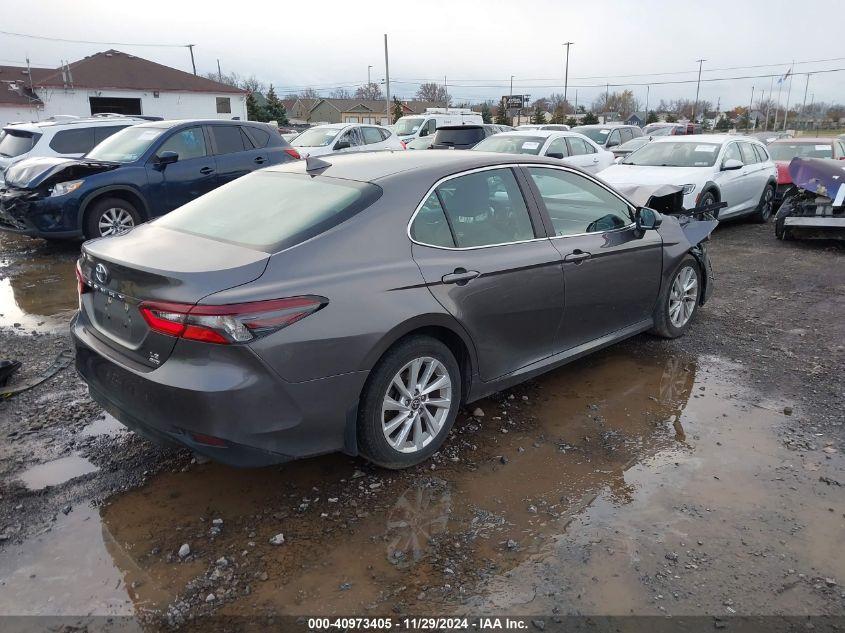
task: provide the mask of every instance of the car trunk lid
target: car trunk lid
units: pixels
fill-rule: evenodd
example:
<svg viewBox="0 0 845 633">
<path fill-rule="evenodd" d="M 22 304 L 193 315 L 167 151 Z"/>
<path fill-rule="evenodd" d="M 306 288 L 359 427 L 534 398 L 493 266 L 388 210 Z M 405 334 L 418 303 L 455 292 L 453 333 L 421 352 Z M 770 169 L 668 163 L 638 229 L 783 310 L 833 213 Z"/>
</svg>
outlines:
<svg viewBox="0 0 845 633">
<path fill-rule="evenodd" d="M 177 339 L 150 329 L 140 311 L 142 302 L 175 303 L 193 305 L 208 295 L 256 280 L 264 273 L 269 255 L 264 252 L 147 224 L 139 227 L 124 235 L 90 241 L 83 245 L 79 266 L 81 275 L 91 290 L 81 296 L 81 308 L 91 325 L 93 334 L 116 351 L 145 366 L 155 368 L 164 362 L 172 352 Z"/>
</svg>

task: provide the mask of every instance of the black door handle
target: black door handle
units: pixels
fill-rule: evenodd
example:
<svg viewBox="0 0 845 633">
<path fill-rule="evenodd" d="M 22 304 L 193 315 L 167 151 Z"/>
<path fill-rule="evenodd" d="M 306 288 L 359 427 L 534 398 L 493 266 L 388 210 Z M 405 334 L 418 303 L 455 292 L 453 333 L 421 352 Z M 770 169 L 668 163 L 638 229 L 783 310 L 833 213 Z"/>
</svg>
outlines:
<svg viewBox="0 0 845 633">
<path fill-rule="evenodd" d="M 266 160 L 264 157 L 256 157 L 253 161 L 257 164 L 262 164 L 267 161 Z"/>
<path fill-rule="evenodd" d="M 451 284 L 464 285 L 470 281 L 480 276 L 480 272 L 476 271 L 468 271 L 463 268 L 456 268 L 453 273 L 444 275 L 441 280 L 443 284 Z"/>
<path fill-rule="evenodd" d="M 207 166 L 200 169 L 200 173 L 204 175 L 208 175 L 214 172 L 214 169 L 210 167 Z"/>
<path fill-rule="evenodd" d="M 576 250 L 571 253 L 565 256 L 563 260 L 565 262 L 573 263 L 578 264 L 591 257 L 591 253 L 578 250 Z"/>
</svg>

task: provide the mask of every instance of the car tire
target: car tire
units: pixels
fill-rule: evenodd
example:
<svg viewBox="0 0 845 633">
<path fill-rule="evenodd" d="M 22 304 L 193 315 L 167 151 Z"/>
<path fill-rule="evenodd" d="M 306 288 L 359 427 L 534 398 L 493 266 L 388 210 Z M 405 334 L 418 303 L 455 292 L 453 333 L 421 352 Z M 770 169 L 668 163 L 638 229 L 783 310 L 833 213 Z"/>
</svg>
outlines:
<svg viewBox="0 0 845 633">
<path fill-rule="evenodd" d="M 400 342 L 385 353 L 371 373 L 364 388 L 359 407 L 357 431 L 359 452 L 370 461 L 385 468 L 395 469 L 406 468 L 423 462 L 438 450 L 448 435 L 457 415 L 461 400 L 461 372 L 455 357 L 448 347 L 439 340 L 426 336 L 413 336 Z M 440 388 L 423 393 L 439 382 Z"/>
<path fill-rule="evenodd" d="M 774 207 L 775 187 L 769 183 L 765 188 L 761 196 L 760 202 L 751 217 L 752 221 L 759 223 L 766 223 L 771 219 Z"/>
<path fill-rule="evenodd" d="M 141 217 L 135 206 L 123 198 L 107 197 L 93 203 L 86 212 L 84 231 L 86 239 L 90 239 L 124 233 L 140 223 Z"/>
<path fill-rule="evenodd" d="M 708 189 L 703 192 L 701 198 L 697 204 L 698 207 L 704 207 L 718 202 L 718 198 L 716 194 L 712 189 Z"/>
<path fill-rule="evenodd" d="M 655 335 L 665 338 L 676 338 L 682 336 L 689 327 L 697 311 L 701 297 L 702 289 L 701 272 L 697 261 L 692 255 L 686 255 L 671 276 L 668 284 L 661 290 L 653 316 L 654 324 L 650 332 Z M 690 279 L 694 279 L 694 288 L 688 287 Z"/>
<path fill-rule="evenodd" d="M 785 225 L 785 218 L 781 217 L 775 221 L 775 235 L 777 239 L 784 241 L 788 241 L 792 239 L 792 236 L 789 230 Z"/>
</svg>

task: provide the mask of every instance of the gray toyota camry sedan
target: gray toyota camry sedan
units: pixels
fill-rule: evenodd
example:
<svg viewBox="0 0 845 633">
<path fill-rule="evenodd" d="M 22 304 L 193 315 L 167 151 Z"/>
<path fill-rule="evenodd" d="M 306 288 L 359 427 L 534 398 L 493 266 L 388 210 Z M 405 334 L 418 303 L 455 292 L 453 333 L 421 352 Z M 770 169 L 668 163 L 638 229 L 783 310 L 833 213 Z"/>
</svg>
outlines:
<svg viewBox="0 0 845 633">
<path fill-rule="evenodd" d="M 180 443 L 221 462 L 251 467 L 334 451 L 362 455 L 380 466 L 399 468 L 417 464 L 436 452 L 448 435 L 459 407 L 643 331 L 674 338 L 683 334 L 712 289 L 702 222 L 638 207 L 594 176 L 539 156 L 433 151 L 344 155 L 272 167 L 245 176 L 127 234 L 85 242 L 78 264 L 79 311 L 71 326 L 78 369 L 95 400 L 127 426 L 155 440 Z"/>
</svg>

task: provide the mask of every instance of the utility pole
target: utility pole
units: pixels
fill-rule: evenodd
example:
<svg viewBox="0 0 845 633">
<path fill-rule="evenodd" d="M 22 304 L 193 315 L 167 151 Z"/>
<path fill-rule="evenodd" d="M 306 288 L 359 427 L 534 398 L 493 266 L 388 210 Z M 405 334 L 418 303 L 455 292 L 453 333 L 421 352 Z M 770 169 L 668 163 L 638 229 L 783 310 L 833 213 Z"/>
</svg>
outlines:
<svg viewBox="0 0 845 633">
<path fill-rule="evenodd" d="M 386 98 L 386 112 L 388 123 L 390 120 L 390 90 L 389 69 L 388 46 L 388 38 L 387 34 L 384 34 L 385 67 Z"/>
<path fill-rule="evenodd" d="M 770 83 L 770 90 L 768 94 L 767 106 L 766 115 L 766 120 L 764 128 L 764 132 L 768 130 L 768 123 L 771 106 L 773 90 L 774 75 L 771 76 Z"/>
<path fill-rule="evenodd" d="M 696 97 L 693 108 L 692 123 L 694 124 L 696 121 L 697 107 L 699 99 L 700 89 L 700 85 L 702 70 L 702 66 L 704 61 L 708 61 L 705 59 L 698 59 L 699 66 L 698 79 L 697 84 Z"/>
<path fill-rule="evenodd" d="M 372 65 L 368 65 L 367 70 L 367 77 L 368 75 L 367 85 L 370 86 L 371 82 L 371 70 L 373 66 Z"/>
<path fill-rule="evenodd" d="M 793 59 L 793 63 L 790 69 L 790 73 L 789 84 L 785 109 L 784 118 L 783 129 L 785 132 L 787 124 L 789 113 L 789 106 L 794 76 L 792 72 L 795 63 Z"/>
<path fill-rule="evenodd" d="M 445 108 L 447 108 L 447 110 L 449 105 L 448 88 L 447 78 L 445 74 L 444 77 L 444 90 L 445 94 L 444 96 Z"/>
<path fill-rule="evenodd" d="M 755 86 L 752 86 L 751 98 L 749 104 L 749 108 L 747 114 L 747 129 L 751 130 L 751 115 L 753 107 L 753 101 L 755 89 Z"/>
<path fill-rule="evenodd" d="M 510 99 L 513 95 L 513 81 L 514 77 L 512 74 L 510 77 L 510 88 L 508 97 L 507 110 L 509 114 L 510 108 Z M 513 117 L 510 117 L 512 124 L 513 120 L 512 122 Z"/>
<path fill-rule="evenodd" d="M 775 106 L 775 115 L 773 125 L 773 131 L 776 131 L 779 113 L 779 106 L 783 80 L 782 81 L 782 77 L 779 81 L 779 86 L 778 95 Z"/>
<path fill-rule="evenodd" d="M 221 84 L 222 82 L 222 73 L 219 58 L 217 59 L 218 73 L 218 80 Z"/>
<path fill-rule="evenodd" d="M 574 108 L 573 115 L 577 115 L 578 101 L 578 90 L 576 89 L 575 105 Z"/>
<path fill-rule="evenodd" d="M 568 79 L 569 55 L 570 51 L 570 46 L 575 42 L 566 42 L 563 44 L 566 48 L 565 76 L 564 97 L 564 102 L 567 103 Z"/>
<path fill-rule="evenodd" d="M 189 48 L 192 66 L 194 76 L 195 75 L 197 74 L 196 69 L 193 50 L 194 45 L 192 44 L 188 44 L 187 47 Z"/>
<path fill-rule="evenodd" d="M 801 126 L 801 122 L 804 117 L 805 110 L 809 83 L 811 73 L 807 73 L 806 77 L 805 90 L 804 96 L 799 117 L 798 125 L 799 129 Z"/>
<path fill-rule="evenodd" d="M 814 130 L 815 128 L 815 120 L 814 99 L 814 93 L 811 93 L 811 101 L 810 110 L 812 114 L 810 115 L 813 117 L 812 122 L 812 126 Z"/>
<path fill-rule="evenodd" d="M 646 121 L 648 118 L 648 110 L 650 91 L 650 84 L 648 84 L 647 87 L 647 95 L 645 105 L 645 111 Z"/>
</svg>

